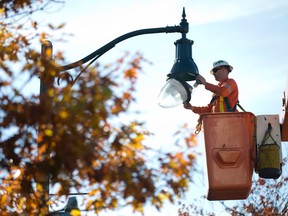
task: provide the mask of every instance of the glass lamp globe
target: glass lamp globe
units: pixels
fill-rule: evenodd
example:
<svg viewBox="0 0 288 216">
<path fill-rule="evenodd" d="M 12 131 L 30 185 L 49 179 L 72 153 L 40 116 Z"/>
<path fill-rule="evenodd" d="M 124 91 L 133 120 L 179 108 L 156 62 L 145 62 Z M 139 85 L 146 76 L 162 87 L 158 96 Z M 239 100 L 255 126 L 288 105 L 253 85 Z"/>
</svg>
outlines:
<svg viewBox="0 0 288 216">
<path fill-rule="evenodd" d="M 193 88 L 186 82 L 181 80 L 173 79 L 175 78 L 170 78 L 162 88 L 158 97 L 158 105 L 164 108 L 172 108 L 184 103 L 185 102 L 189 102 L 191 99 L 191 95 Z"/>
</svg>

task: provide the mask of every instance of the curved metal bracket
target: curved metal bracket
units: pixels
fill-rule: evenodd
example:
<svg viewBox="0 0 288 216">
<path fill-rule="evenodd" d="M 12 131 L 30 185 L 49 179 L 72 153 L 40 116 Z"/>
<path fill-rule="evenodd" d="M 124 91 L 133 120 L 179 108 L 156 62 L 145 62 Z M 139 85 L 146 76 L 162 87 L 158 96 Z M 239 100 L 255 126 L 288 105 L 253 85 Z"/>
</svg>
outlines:
<svg viewBox="0 0 288 216">
<path fill-rule="evenodd" d="M 82 65 L 91 60 L 94 58 L 98 58 L 111 49 L 117 44 L 129 38 L 140 35 L 147 34 L 159 33 L 163 33 L 180 32 L 180 26 L 176 26 L 172 27 L 166 26 L 168 27 L 160 28 L 154 28 L 137 30 L 123 35 L 113 40 L 100 48 L 87 56 L 78 61 L 75 62 L 61 67 L 61 71 L 69 70 Z"/>
<path fill-rule="evenodd" d="M 63 71 L 72 69 L 78 67 L 95 58 L 94 60 L 95 60 L 111 49 L 117 44 L 129 38 L 134 37 L 140 35 L 148 34 L 161 33 L 173 33 L 177 32 L 182 33 L 182 37 L 185 37 L 189 30 L 189 25 L 186 19 L 185 8 L 183 8 L 182 17 L 182 19 L 180 25 L 176 26 L 170 26 L 158 28 L 154 28 L 142 29 L 130 32 L 123 35 L 113 40 L 100 48 L 87 56 L 73 63 L 67 65 L 61 66 L 60 72 L 61 71 Z"/>
</svg>

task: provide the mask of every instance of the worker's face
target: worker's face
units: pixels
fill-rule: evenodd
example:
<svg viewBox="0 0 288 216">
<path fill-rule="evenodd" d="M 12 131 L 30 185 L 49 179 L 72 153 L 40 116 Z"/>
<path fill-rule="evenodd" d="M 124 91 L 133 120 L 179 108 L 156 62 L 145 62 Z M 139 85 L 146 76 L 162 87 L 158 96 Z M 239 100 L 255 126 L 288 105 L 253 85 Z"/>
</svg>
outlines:
<svg viewBox="0 0 288 216">
<path fill-rule="evenodd" d="M 220 82 L 224 81 L 227 77 L 228 75 L 228 70 L 224 67 L 220 67 L 216 69 L 215 69 L 213 73 L 213 74 L 215 78 L 215 80 L 219 81 Z"/>
</svg>

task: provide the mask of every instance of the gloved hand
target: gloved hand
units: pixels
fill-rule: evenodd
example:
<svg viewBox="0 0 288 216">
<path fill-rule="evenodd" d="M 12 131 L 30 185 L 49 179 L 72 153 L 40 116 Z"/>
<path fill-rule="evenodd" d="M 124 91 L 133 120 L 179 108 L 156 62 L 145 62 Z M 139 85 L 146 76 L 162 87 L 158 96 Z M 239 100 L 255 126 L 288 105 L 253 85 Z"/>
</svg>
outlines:
<svg viewBox="0 0 288 216">
<path fill-rule="evenodd" d="M 203 76 L 199 75 L 196 77 L 196 82 L 200 84 L 206 85 L 206 80 Z"/>
</svg>

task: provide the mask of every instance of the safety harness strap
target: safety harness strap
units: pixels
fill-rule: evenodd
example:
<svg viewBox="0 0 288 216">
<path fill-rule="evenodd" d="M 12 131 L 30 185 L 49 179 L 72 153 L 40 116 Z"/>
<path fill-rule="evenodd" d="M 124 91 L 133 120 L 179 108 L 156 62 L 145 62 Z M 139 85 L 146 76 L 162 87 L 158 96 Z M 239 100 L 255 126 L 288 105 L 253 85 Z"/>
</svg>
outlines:
<svg viewBox="0 0 288 216">
<path fill-rule="evenodd" d="M 219 106 L 220 112 L 224 112 L 223 103 L 223 98 L 228 112 L 235 112 L 237 107 L 238 105 L 240 109 L 244 112 L 246 112 L 243 108 L 239 103 L 239 102 L 238 100 L 236 104 L 232 109 L 230 105 L 227 97 L 222 97 L 220 96 L 220 101 Z M 214 95 L 210 102 L 211 105 L 215 100 L 217 100 L 219 97 L 218 95 Z"/>
<path fill-rule="evenodd" d="M 240 104 L 238 100 L 236 105 L 244 112 L 246 112 L 246 111 Z"/>
<path fill-rule="evenodd" d="M 232 109 L 230 105 L 227 97 L 224 97 L 225 104 L 228 112 L 235 112 L 236 110 L 237 105 L 239 102 L 238 100 L 236 104 Z"/>
</svg>

